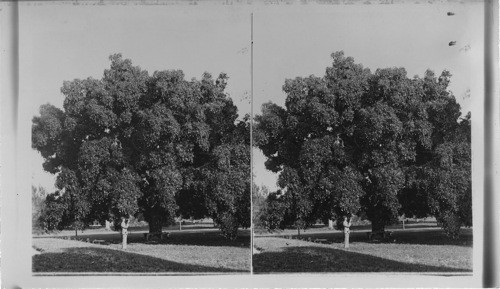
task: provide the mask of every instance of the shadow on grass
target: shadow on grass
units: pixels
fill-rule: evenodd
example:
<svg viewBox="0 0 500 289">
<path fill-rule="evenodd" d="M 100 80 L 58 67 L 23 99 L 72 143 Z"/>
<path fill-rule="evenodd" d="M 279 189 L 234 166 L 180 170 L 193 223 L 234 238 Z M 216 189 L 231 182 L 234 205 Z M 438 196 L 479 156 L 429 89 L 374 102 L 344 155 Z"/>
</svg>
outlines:
<svg viewBox="0 0 500 289">
<path fill-rule="evenodd" d="M 179 263 L 149 256 L 133 253 L 110 249 L 86 247 L 80 248 L 71 248 L 67 249 L 62 253 L 48 253 L 32 256 L 32 268 L 33 272 L 249 272 L 225 268 L 219 268 L 197 265 Z"/>
<path fill-rule="evenodd" d="M 448 238 L 442 229 L 437 230 L 417 231 L 412 232 L 404 231 L 395 231 L 393 234 L 393 238 L 395 241 L 395 243 L 406 244 L 436 245 L 448 245 L 461 246 L 472 247 L 473 243 L 473 238 L 472 229 L 469 228 L 465 229 L 463 228 L 460 235 L 458 239 L 452 239 Z"/>
<path fill-rule="evenodd" d="M 433 228 L 438 227 L 437 222 L 427 222 L 423 221 L 419 222 L 413 221 L 408 222 L 409 221 L 405 222 L 405 226 L 407 229 L 424 228 Z M 354 224 L 351 228 L 358 230 L 371 230 L 371 224 Z M 314 224 L 310 226 L 310 229 L 323 230 L 327 231 L 332 230 L 327 225 L 323 224 Z M 402 229 L 404 225 L 400 222 L 393 225 L 386 226 L 386 230 Z M 266 230 L 262 228 L 258 228 L 256 229 L 262 232 L 266 232 Z M 292 230 L 297 230 L 292 226 L 285 229 Z"/>
<path fill-rule="evenodd" d="M 366 232 L 351 231 L 350 238 L 351 242 L 370 243 L 385 243 L 408 244 L 431 245 L 447 245 L 472 247 L 473 241 L 472 229 L 468 228 L 462 228 L 459 239 L 452 239 L 448 238 L 442 229 L 418 230 L 400 230 L 394 231 L 391 237 L 382 241 L 378 240 L 369 240 Z M 313 241 L 317 239 L 325 239 L 327 243 L 342 243 L 344 240 L 344 236 L 342 232 L 338 231 L 331 231 L 327 232 L 311 232 L 306 234 L 302 234 L 299 239 L 296 234 L 290 237 L 294 239 L 309 240 Z M 285 238 L 289 238 L 290 235 L 275 235 L 272 237 Z"/>
<path fill-rule="evenodd" d="M 240 230 L 236 240 L 229 240 L 224 238 L 221 234 L 219 230 L 203 231 L 186 231 L 170 232 L 170 237 L 161 241 L 159 238 L 153 238 L 149 241 L 145 241 L 143 233 L 133 232 L 129 232 L 127 239 L 128 243 L 157 244 L 182 245 L 205 246 L 230 247 L 243 247 L 250 248 L 250 235 L 249 230 Z M 120 232 L 113 231 L 100 234 L 87 234 L 83 233 L 78 235 L 77 240 L 85 242 L 93 242 L 97 240 L 101 240 L 113 244 L 120 244 L 122 241 L 122 237 Z M 75 236 L 48 236 L 44 238 L 54 238 L 75 240 Z"/>
<path fill-rule="evenodd" d="M 407 223 L 405 224 L 405 228 L 410 230 L 413 229 L 433 228 L 437 228 L 438 227 L 436 222 L 416 222 L 412 223 Z M 370 230 L 370 232 L 372 228 L 371 224 L 366 224 L 368 225 L 357 225 L 352 227 L 353 229 L 360 230 Z M 398 224 L 386 226 L 386 230 L 404 229 L 402 223 Z"/>
<path fill-rule="evenodd" d="M 211 224 L 205 224 L 201 223 L 203 224 L 192 224 L 182 225 L 182 229 L 185 230 L 208 230 L 216 228 Z M 146 226 L 130 227 L 129 226 L 129 231 L 133 232 L 134 231 L 147 231 L 149 230 L 149 226 L 145 225 Z M 183 230 L 179 230 L 179 226 L 177 225 L 173 225 L 171 226 L 166 226 L 161 229 L 164 231 L 181 231 Z"/>
<path fill-rule="evenodd" d="M 187 232 L 175 232 L 171 233 L 169 238 L 160 242 L 157 238 L 152 240 L 155 241 L 159 244 L 182 245 L 201 246 L 234 247 L 243 247 L 250 248 L 250 240 L 251 242 L 250 234 L 248 230 L 240 231 L 236 240 L 228 240 L 222 236 L 219 230 L 215 231 L 211 231 Z M 129 242 L 145 243 L 144 239 L 142 234 L 136 235 L 129 236 L 131 241 Z"/>
<path fill-rule="evenodd" d="M 253 255 L 253 273 L 259 273 L 284 272 L 471 272 L 470 270 L 417 264 L 406 263 L 382 258 L 374 256 L 338 249 L 308 246 L 306 247 L 287 247 L 284 252 L 264 252 L 259 254 Z"/>
</svg>

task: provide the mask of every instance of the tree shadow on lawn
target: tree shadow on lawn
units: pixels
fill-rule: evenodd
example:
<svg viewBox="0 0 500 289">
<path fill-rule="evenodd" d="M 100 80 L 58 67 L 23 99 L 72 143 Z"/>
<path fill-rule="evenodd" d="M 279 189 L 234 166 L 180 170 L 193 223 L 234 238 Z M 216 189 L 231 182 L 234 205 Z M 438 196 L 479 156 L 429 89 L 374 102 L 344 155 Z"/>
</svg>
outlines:
<svg viewBox="0 0 500 289">
<path fill-rule="evenodd" d="M 168 238 L 161 241 L 157 238 L 154 238 L 153 241 L 159 244 L 180 245 L 203 246 L 230 247 L 241 247 L 250 248 L 250 242 L 251 240 L 249 231 L 247 230 L 239 233 L 236 239 L 232 241 L 227 239 L 222 236 L 220 231 L 211 231 L 207 232 L 202 231 L 196 232 L 172 232 Z M 144 239 L 142 234 L 136 236 L 132 236 L 131 242 L 145 243 Z"/>
<path fill-rule="evenodd" d="M 181 272 L 249 272 L 242 270 L 237 270 L 225 268 L 218 268 L 199 265 L 185 264 L 139 254 L 110 249 L 88 247 L 83 247 L 79 248 L 68 248 L 62 253 L 46 253 L 38 255 L 34 255 L 32 259 L 32 268 L 33 272 Z"/>
<path fill-rule="evenodd" d="M 213 225 L 207 224 L 183 224 L 182 226 L 182 230 L 211 230 L 215 228 Z M 149 231 L 149 227 L 150 226 L 147 225 L 143 226 L 130 227 L 127 229 L 131 232 L 140 231 Z M 171 226 L 166 226 L 162 227 L 163 231 L 178 231 L 179 229 L 179 225 L 173 225 Z"/>
<path fill-rule="evenodd" d="M 164 240 L 154 237 L 149 241 L 145 241 L 143 233 L 136 233 L 132 232 L 128 234 L 127 241 L 128 243 L 132 243 L 172 245 L 203 246 L 230 247 L 243 247 L 250 248 L 250 235 L 249 230 L 242 230 L 240 231 L 236 240 L 232 241 L 224 238 L 221 234 L 219 230 L 213 230 L 211 231 L 186 231 L 170 232 L 170 236 Z M 113 244 L 120 244 L 122 241 L 122 236 L 120 232 L 113 231 L 108 233 L 98 234 L 79 234 L 76 239 L 82 241 L 87 241 L 91 243 L 97 240 L 101 240 Z M 67 237 L 52 236 L 55 238 L 75 240 L 75 236 L 65 236 Z"/>
<path fill-rule="evenodd" d="M 471 272 L 470 270 L 418 264 L 407 263 L 391 260 L 369 255 L 337 249 L 308 246 L 306 247 L 286 247 L 284 252 L 264 252 L 253 255 L 253 273 L 259 273 L 284 272 Z"/>
<path fill-rule="evenodd" d="M 435 222 L 406 222 L 405 225 L 406 229 L 413 229 L 430 228 L 434 228 L 438 227 L 437 223 Z M 370 230 L 371 232 L 372 226 L 373 225 L 369 224 L 364 224 L 362 225 L 354 225 L 350 228 L 352 229 L 359 230 Z M 316 224 L 311 226 L 311 228 L 328 231 L 329 230 L 333 230 L 328 227 L 328 226 L 321 224 Z M 403 229 L 403 223 L 397 223 L 399 224 L 391 225 L 387 226 L 386 229 L 387 230 Z M 294 228 L 288 228 L 291 229 L 296 229 Z"/>
<path fill-rule="evenodd" d="M 405 223 L 405 228 L 409 230 L 413 229 L 417 229 L 432 228 L 430 229 L 440 228 L 437 224 L 436 222 L 414 222 L 410 223 Z M 358 225 L 350 227 L 353 229 L 360 230 L 367 230 L 371 231 L 372 227 L 371 223 L 366 225 Z M 387 226 L 385 229 L 389 231 L 399 229 L 399 230 L 403 229 L 403 227 L 402 223 L 397 223 L 399 224 L 391 225 Z"/>
<path fill-rule="evenodd" d="M 402 230 L 400 231 L 394 231 L 392 237 L 395 240 L 394 243 L 407 244 L 435 245 L 449 245 L 458 246 L 473 247 L 473 236 L 471 228 L 461 228 L 459 239 L 452 239 L 446 236 L 446 235 L 442 229 L 435 230 L 419 231 L 414 231 L 414 232 Z"/>
<path fill-rule="evenodd" d="M 384 240 L 369 240 L 366 232 L 356 232 L 355 230 L 351 231 L 350 238 L 350 242 L 371 243 L 386 243 L 407 244 L 430 245 L 450 245 L 457 246 L 472 247 L 473 241 L 472 229 L 468 228 L 462 228 L 460 236 L 458 239 L 452 239 L 448 238 L 442 229 L 422 230 L 414 231 L 410 229 L 393 231 L 392 236 Z M 344 234 L 340 231 L 332 231 L 328 232 L 323 232 L 302 234 L 298 239 L 296 234 L 290 237 L 294 239 L 309 240 L 309 237 L 313 241 L 317 239 L 326 239 L 328 243 L 342 243 L 344 240 Z M 272 237 L 289 238 L 290 235 L 286 236 L 282 235 L 280 236 L 276 235 Z"/>
</svg>

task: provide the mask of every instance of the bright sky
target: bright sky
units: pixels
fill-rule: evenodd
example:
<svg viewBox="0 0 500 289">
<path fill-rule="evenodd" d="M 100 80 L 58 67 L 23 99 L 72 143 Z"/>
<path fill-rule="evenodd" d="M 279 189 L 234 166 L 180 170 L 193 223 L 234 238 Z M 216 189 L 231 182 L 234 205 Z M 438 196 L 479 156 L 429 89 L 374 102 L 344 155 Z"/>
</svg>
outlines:
<svg viewBox="0 0 500 289">
<path fill-rule="evenodd" d="M 148 6 L 126 5 L 82 6 L 63 4 L 30 5 L 20 2 L 20 86 L 23 129 L 30 131 L 31 119 L 37 113 L 40 105 L 48 102 L 61 107 L 63 99 L 60 89 L 64 80 L 89 77 L 100 78 L 105 68 L 109 67 L 108 55 L 119 52 L 152 74 L 155 70 L 182 69 L 187 79 L 200 77 L 206 70 L 216 77 L 219 72 L 226 72 L 230 78 L 227 90 L 240 110 L 240 116 L 250 112 L 248 100 L 250 88 L 250 13 L 254 13 L 254 113 L 259 114 L 262 103 L 270 101 L 283 105 L 285 98 L 281 88 L 286 78 L 313 75 L 322 76 L 331 62 L 330 53 L 343 49 L 347 56 L 353 56 L 356 61 L 373 70 L 382 67 L 405 67 L 410 77 L 416 74 L 421 76 L 428 67 L 438 73 L 447 68 L 453 74 L 451 89 L 466 111 L 474 110 L 474 101 L 483 98 L 483 5 L 476 4 L 320 5 L 313 4 L 303 5 L 184 5 Z M 264 170 L 264 156 L 255 148 L 254 153 L 254 172 L 256 184 L 276 189 L 276 175 Z M 36 152 L 30 150 L 33 183 L 52 190 L 53 178 L 41 170 L 41 159 Z M 462 97 L 469 88 L 472 94 L 469 100 Z M 448 46 L 449 41 L 457 41 L 457 46 Z M 449 11 L 455 12 L 455 16 L 446 16 Z"/>
</svg>

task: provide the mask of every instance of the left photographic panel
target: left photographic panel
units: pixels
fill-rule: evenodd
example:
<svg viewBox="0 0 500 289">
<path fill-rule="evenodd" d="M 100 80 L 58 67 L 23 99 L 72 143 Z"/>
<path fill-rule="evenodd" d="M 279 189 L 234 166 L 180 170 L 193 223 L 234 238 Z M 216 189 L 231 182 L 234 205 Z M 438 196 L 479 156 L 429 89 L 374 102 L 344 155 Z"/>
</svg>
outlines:
<svg viewBox="0 0 500 289">
<path fill-rule="evenodd" d="M 250 202 L 250 13 L 214 5 L 75 5 L 62 2 L 35 3 L 21 2 L 19 6 L 19 130 L 29 135 L 27 145 L 21 141 L 30 169 L 25 172 L 30 181 L 31 211 L 25 211 L 26 219 L 31 218 L 31 249 L 32 271 L 34 275 L 113 273 L 197 274 L 249 274 L 251 269 Z"/>
</svg>

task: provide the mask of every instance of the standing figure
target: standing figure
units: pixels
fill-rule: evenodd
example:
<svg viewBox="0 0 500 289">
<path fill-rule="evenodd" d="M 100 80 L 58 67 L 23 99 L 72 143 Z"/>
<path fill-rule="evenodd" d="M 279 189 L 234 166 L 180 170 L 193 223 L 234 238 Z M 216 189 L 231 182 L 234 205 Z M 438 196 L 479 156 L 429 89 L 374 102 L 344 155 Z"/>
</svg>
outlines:
<svg viewBox="0 0 500 289">
<path fill-rule="evenodd" d="M 128 233 L 127 229 L 129 226 L 128 219 L 122 217 L 121 227 L 122 231 L 122 249 L 126 249 L 127 247 L 127 237 Z"/>
<path fill-rule="evenodd" d="M 344 244 L 344 248 L 349 248 L 349 238 L 351 222 L 351 218 L 349 218 L 346 216 L 344 216 L 344 220 L 343 223 L 345 239 Z"/>
</svg>

